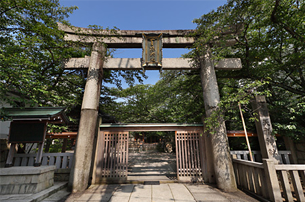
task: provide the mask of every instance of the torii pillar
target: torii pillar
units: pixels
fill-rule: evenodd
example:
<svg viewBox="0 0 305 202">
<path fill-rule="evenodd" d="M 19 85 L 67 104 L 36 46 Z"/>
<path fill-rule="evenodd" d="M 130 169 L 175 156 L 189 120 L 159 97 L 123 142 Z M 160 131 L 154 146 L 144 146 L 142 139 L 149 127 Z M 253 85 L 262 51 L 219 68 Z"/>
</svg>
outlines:
<svg viewBox="0 0 305 202">
<path fill-rule="evenodd" d="M 214 167 L 217 186 L 221 189 L 226 192 L 232 192 L 237 191 L 237 187 L 234 172 L 232 161 L 229 148 L 227 134 L 224 120 L 219 120 L 219 126 L 215 130 L 215 134 L 209 134 L 211 137 Z M 210 117 L 213 112 L 216 111 L 217 106 L 220 101 L 220 97 L 218 87 L 214 66 L 213 62 L 211 59 L 211 54 L 209 50 L 206 50 L 205 56 L 201 58 L 200 61 L 201 70 L 200 71 L 204 102 L 205 107 L 206 117 Z"/>
<path fill-rule="evenodd" d="M 90 60 L 90 66 L 89 64 L 87 79 L 83 98 L 81 110 L 81 115 L 78 132 L 75 152 L 74 161 L 71 170 L 69 181 L 69 187 L 72 191 L 72 193 L 83 191 L 88 187 L 89 177 L 92 158 L 94 136 L 96 131 L 97 123 L 98 112 L 100 93 L 100 89 L 102 80 L 103 72 L 103 61 L 106 50 L 102 43 L 96 42 L 93 45 Z"/>
</svg>

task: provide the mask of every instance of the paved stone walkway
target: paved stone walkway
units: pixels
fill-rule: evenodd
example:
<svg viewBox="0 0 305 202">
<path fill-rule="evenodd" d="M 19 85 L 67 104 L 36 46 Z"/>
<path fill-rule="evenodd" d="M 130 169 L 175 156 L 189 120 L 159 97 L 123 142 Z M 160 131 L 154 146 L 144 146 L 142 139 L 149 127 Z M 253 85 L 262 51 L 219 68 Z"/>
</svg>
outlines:
<svg viewBox="0 0 305 202">
<path fill-rule="evenodd" d="M 150 151 L 146 151 L 148 152 L 142 151 L 144 152 L 137 153 L 131 152 L 129 153 L 128 174 L 127 180 L 138 181 L 164 181 L 177 180 L 176 173 L 176 157 L 174 153 L 165 153 Z"/>
<path fill-rule="evenodd" d="M 208 185 L 187 184 L 169 183 L 171 184 L 149 185 L 145 185 L 139 184 L 135 185 L 131 184 L 119 185 L 100 185 L 92 186 L 88 189 L 82 193 L 72 194 L 64 201 L 69 202 L 80 202 L 82 201 L 93 202 L 163 202 L 228 202 L 232 201 L 237 202 L 256 202 L 258 201 L 248 196 L 240 191 L 233 193 L 224 193 L 215 188 Z M 55 200 L 50 200 L 47 199 L 43 202 L 50 202 Z"/>
</svg>

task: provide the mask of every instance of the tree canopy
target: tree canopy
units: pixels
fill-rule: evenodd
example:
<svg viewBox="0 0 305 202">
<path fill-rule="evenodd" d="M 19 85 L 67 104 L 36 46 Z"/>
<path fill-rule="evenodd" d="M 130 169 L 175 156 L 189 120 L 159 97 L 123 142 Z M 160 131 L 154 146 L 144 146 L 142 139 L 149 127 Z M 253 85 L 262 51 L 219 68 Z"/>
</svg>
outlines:
<svg viewBox="0 0 305 202">
<path fill-rule="evenodd" d="M 63 67 L 65 61 L 72 57 L 83 57 L 91 54 L 91 46 L 85 46 L 79 43 L 73 43 L 64 40 L 64 32 L 58 29 L 58 22 L 69 25 L 68 21 L 64 20 L 78 7 L 62 7 L 57 0 L 4 0 L 0 2 L 0 11 L 1 15 L 0 24 L 0 62 L 0 93 L 1 101 L 9 103 L 13 106 L 24 106 L 24 103 L 41 106 L 65 106 L 70 109 L 81 104 L 83 91 L 85 84 L 87 71 L 81 70 L 65 70 Z M 119 71 L 104 71 L 104 82 L 115 84 L 120 88 L 120 80 L 118 77 L 126 79 L 127 83 L 132 84 L 136 78 L 142 80 L 142 73 L 129 71 L 125 72 Z M 101 87 L 102 97 L 101 102 L 108 102 L 108 98 L 107 87 Z M 89 28 L 96 29 L 102 29 L 102 27 L 93 25 Z M 111 54 L 112 50 L 108 50 L 107 57 Z M 115 28 L 110 30 L 116 30 Z"/>
<path fill-rule="evenodd" d="M 114 88 L 110 90 L 111 95 L 116 99 L 111 104 L 109 103 L 101 107 L 104 109 L 110 114 L 115 116 L 119 122 L 132 123 L 196 123 L 201 122 L 201 117 L 203 113 L 201 106 L 203 105 L 203 101 L 199 73 L 196 71 L 164 71 L 159 81 L 154 85 L 137 85 L 121 90 Z"/>
<path fill-rule="evenodd" d="M 194 21 L 198 25 L 195 34 L 200 36 L 190 54 L 193 58 L 202 52 L 204 48 L 203 44 L 211 44 L 213 55 L 219 57 L 237 57 L 241 58 L 243 67 L 241 71 L 227 72 L 222 71 L 217 73 L 222 93 L 237 92 L 240 87 L 253 84 L 255 82 L 262 82 L 266 84 L 256 88 L 252 88 L 251 93 L 266 91 L 268 96 L 267 101 L 269 104 L 270 113 L 273 124 L 274 132 L 285 135 L 291 135 L 297 138 L 304 136 L 305 132 L 305 52 L 305 5 L 303 0 L 277 0 L 273 1 L 269 0 L 265 1 L 253 0 L 229 0 L 226 4 Z M 228 35 L 224 36 L 222 33 L 237 24 L 242 24 L 243 28 L 241 33 L 237 35 Z M 234 39 L 236 43 L 230 47 L 225 46 L 225 42 L 229 39 Z M 215 39 L 219 39 L 221 46 L 216 46 L 211 43 Z M 230 98 L 226 97 L 226 103 Z"/>
<path fill-rule="evenodd" d="M 72 47 L 63 40 L 63 33 L 57 29 L 57 22 L 65 22 L 64 18 L 71 14 L 77 7 L 60 7 L 58 1 L 38 1 L 16 0 L 5 0 L 0 2 L 1 21 L 0 26 L 1 33 L 0 38 L 1 42 L 0 57 L 1 58 L 0 91 L 1 98 L 8 102 L 14 106 L 17 102 L 43 105 L 49 103 L 57 105 L 64 105 L 64 102 L 73 101 L 81 92 L 78 87 L 82 85 L 76 78 L 76 76 L 64 71 L 62 67 L 62 62 L 71 56 Z M 76 88 L 71 88 L 70 83 L 75 84 Z M 18 96 L 9 96 L 9 92 Z M 65 85 L 61 84 L 65 79 Z"/>
</svg>

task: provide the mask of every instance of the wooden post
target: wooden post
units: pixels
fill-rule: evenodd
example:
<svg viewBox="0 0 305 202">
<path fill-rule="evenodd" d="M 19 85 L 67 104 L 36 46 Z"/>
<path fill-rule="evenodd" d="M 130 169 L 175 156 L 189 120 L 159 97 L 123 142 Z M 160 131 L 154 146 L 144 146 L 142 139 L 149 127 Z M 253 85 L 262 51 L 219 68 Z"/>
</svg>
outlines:
<svg viewBox="0 0 305 202">
<path fill-rule="evenodd" d="M 7 159 L 5 166 L 6 167 L 12 167 L 13 165 L 13 158 L 16 152 L 17 144 L 15 143 L 11 143 Z"/>
<path fill-rule="evenodd" d="M 207 134 L 208 133 L 203 132 L 204 145 L 201 147 L 204 147 L 204 152 L 206 160 L 205 163 L 205 171 L 203 176 L 204 178 L 204 182 L 207 183 L 215 184 L 216 182 L 214 168 L 213 157 L 212 146 L 211 135 Z M 205 116 L 202 117 L 202 121 L 204 124 L 204 120 Z M 205 127 L 204 125 L 204 129 L 205 131 Z"/>
<path fill-rule="evenodd" d="M 232 192 L 237 191 L 237 187 L 235 178 L 232 161 L 229 148 L 227 134 L 224 120 L 219 120 L 219 126 L 215 130 L 215 134 L 210 134 L 211 138 L 213 155 L 214 155 L 214 164 L 215 176 L 218 188 L 219 188 L 226 192 Z M 220 101 L 219 91 L 218 88 L 216 76 L 213 63 L 211 59 L 211 54 L 208 48 L 203 58 L 201 58 L 201 79 L 203 91 L 203 95 L 205 107 L 206 117 L 210 117 L 214 111 L 216 111 L 217 106 Z"/>
<path fill-rule="evenodd" d="M 75 152 L 74 163 L 71 170 L 69 181 L 69 187 L 73 193 L 77 192 L 84 191 L 88 186 L 90 171 L 90 167 L 92 159 L 92 153 L 94 136 L 96 131 L 97 123 L 98 111 L 100 94 L 100 90 L 103 72 L 103 61 L 104 55 L 106 51 L 105 47 L 101 43 L 97 42 L 93 44 L 90 60 L 90 65 L 88 69 L 88 75 L 85 88 L 82 105 L 81 111 L 81 115 L 77 139 Z"/>
<path fill-rule="evenodd" d="M 244 130 L 245 134 L 245 138 L 246 138 L 247 145 L 249 152 L 250 160 L 253 161 L 252 153 L 251 148 L 248 137 L 245 123 L 241 107 L 240 102 L 238 102 L 240 113 L 241 117 Z"/>
<path fill-rule="evenodd" d="M 45 153 L 48 153 L 50 148 L 51 142 L 52 144 L 52 139 L 51 138 L 47 138 L 46 140 Z"/>
<path fill-rule="evenodd" d="M 43 143 L 39 143 L 38 148 L 37 154 L 36 155 L 36 159 L 34 165 L 35 167 L 39 167 L 41 165 L 41 161 L 43 149 Z"/>
<path fill-rule="evenodd" d="M 256 119 L 255 123 L 257 131 L 260 146 L 262 158 L 270 159 L 274 159 L 276 162 L 280 162 L 280 156 L 278 152 L 278 150 L 276 146 L 276 142 L 274 137 L 272 134 L 272 127 L 270 117 L 268 112 L 266 100 L 264 96 L 257 95 L 255 99 L 251 101 L 253 110 L 256 115 Z"/>
<path fill-rule="evenodd" d="M 291 160 L 293 164 L 298 164 L 298 158 L 297 158 L 295 145 L 293 141 L 290 137 L 285 136 L 283 137 L 285 145 L 287 150 L 290 150 L 291 154 Z"/>
<path fill-rule="evenodd" d="M 41 161 L 42 157 L 43 149 L 46 136 L 47 128 L 47 122 L 45 122 L 45 125 L 43 137 L 43 142 L 40 142 L 39 144 L 38 151 L 36 156 L 36 160 L 35 161 L 34 166 L 37 167 L 41 165 Z"/>
<path fill-rule="evenodd" d="M 63 143 L 61 152 L 64 153 L 66 152 L 68 140 L 69 139 L 65 138 L 63 139 Z"/>
<path fill-rule="evenodd" d="M 276 202 L 282 202 L 282 198 L 278 180 L 275 167 L 274 164 L 275 163 L 273 159 L 263 159 L 263 164 L 265 173 L 265 177 L 266 177 L 265 181 L 267 184 L 268 192 L 270 200 Z"/>
</svg>

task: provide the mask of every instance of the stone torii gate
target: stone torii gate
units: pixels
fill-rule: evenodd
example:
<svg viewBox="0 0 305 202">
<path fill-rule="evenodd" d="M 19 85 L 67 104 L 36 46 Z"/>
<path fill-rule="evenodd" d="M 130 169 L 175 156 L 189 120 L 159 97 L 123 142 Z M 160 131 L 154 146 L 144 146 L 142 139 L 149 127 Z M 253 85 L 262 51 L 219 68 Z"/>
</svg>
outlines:
<svg viewBox="0 0 305 202">
<path fill-rule="evenodd" d="M 140 58 L 107 58 L 106 61 L 104 57 L 106 49 L 98 40 L 107 45 L 107 48 L 142 48 L 143 34 L 163 34 L 162 43 L 163 48 L 184 48 L 191 47 L 196 39 L 189 37 L 184 37 L 193 30 L 168 30 L 152 31 L 130 30 L 121 30 L 114 34 L 108 31 L 99 31 L 85 28 L 71 27 L 59 24 L 59 29 L 63 30 L 66 34 L 64 39 L 71 41 L 92 44 L 92 51 L 90 57 L 80 58 L 71 58 L 65 65 L 65 69 L 80 69 L 88 68 L 88 75 L 81 110 L 81 115 L 77 140 L 74 165 L 72 166 L 69 185 L 72 189 L 72 192 L 82 191 L 86 189 L 89 181 L 90 166 L 92 159 L 93 141 L 97 126 L 97 121 L 100 93 L 100 88 L 103 75 L 103 69 L 120 70 L 131 70 L 144 69 Z M 190 64 L 191 59 L 175 58 L 162 58 L 162 70 L 183 70 L 200 69 L 206 115 L 208 118 L 215 109 L 220 101 L 218 86 L 216 78 L 215 69 L 232 70 L 236 70 L 241 68 L 241 62 L 239 58 L 222 59 L 216 62 L 211 60 L 211 53 L 207 50 L 205 54 L 201 57 L 200 64 L 196 66 Z M 207 156 L 207 161 L 213 164 L 216 182 L 218 187 L 227 192 L 236 191 L 236 184 L 234 174 L 228 143 L 225 125 L 223 120 L 216 129 L 216 133 L 210 137 L 212 154 L 211 151 L 206 150 Z M 236 34 L 241 30 L 238 26 L 224 34 Z M 228 46 L 233 45 L 235 41 L 227 41 Z M 153 69 L 155 68 L 149 67 L 145 69 Z"/>
</svg>

